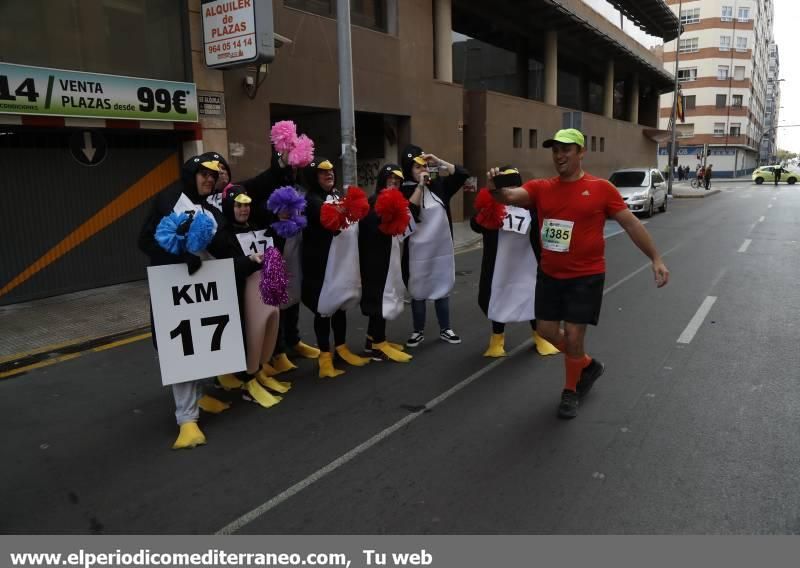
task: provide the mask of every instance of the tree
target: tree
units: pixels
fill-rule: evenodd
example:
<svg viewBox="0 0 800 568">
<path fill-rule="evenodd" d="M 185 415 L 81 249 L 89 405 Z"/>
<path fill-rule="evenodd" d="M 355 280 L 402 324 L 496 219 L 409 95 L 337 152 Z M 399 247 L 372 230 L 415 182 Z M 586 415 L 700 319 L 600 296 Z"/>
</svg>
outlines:
<svg viewBox="0 0 800 568">
<path fill-rule="evenodd" d="M 798 153 L 782 149 L 779 149 L 777 153 L 777 158 L 778 162 L 783 163 L 789 160 L 794 159 L 798 157 Z"/>
</svg>

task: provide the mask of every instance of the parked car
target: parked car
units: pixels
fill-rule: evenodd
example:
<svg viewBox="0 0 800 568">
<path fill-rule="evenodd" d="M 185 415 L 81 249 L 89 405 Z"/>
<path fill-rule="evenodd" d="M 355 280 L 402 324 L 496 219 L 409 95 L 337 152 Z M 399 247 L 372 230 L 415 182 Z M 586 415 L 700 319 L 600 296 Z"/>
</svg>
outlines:
<svg viewBox="0 0 800 568">
<path fill-rule="evenodd" d="M 646 217 L 652 217 L 657 207 L 660 212 L 666 212 L 668 203 L 667 185 L 661 172 L 655 169 L 641 168 L 618 170 L 612 173 L 609 180 L 619 191 L 628 207 L 632 212 L 644 215 Z"/>
<path fill-rule="evenodd" d="M 765 182 L 773 183 L 775 178 L 774 169 L 782 166 L 776 164 L 776 165 L 761 166 L 754 171 L 751 176 L 752 180 L 759 185 Z M 797 171 L 789 170 L 784 167 L 781 172 L 781 176 L 779 181 L 784 182 L 784 181 L 792 185 L 795 184 L 800 176 Z"/>
</svg>

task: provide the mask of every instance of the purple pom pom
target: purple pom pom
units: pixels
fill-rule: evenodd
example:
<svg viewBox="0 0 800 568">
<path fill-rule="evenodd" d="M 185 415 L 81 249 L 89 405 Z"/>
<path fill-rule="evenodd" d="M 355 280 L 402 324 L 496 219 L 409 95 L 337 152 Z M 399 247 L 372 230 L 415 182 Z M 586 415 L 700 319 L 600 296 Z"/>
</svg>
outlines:
<svg viewBox="0 0 800 568">
<path fill-rule="evenodd" d="M 285 239 L 292 238 L 301 232 L 306 227 L 307 223 L 306 217 L 299 216 L 292 219 L 282 220 L 272 223 L 271 226 L 277 235 Z"/>
<path fill-rule="evenodd" d="M 304 211 L 306 206 L 306 199 L 296 191 L 294 187 L 290 186 L 284 186 L 275 190 L 270 196 L 267 203 L 267 208 L 275 214 L 289 213 L 291 215 L 297 215 Z"/>
<path fill-rule="evenodd" d="M 288 302 L 288 276 L 284 260 L 278 249 L 274 247 L 269 247 L 264 254 L 260 289 L 262 300 L 266 305 L 279 306 Z"/>
</svg>

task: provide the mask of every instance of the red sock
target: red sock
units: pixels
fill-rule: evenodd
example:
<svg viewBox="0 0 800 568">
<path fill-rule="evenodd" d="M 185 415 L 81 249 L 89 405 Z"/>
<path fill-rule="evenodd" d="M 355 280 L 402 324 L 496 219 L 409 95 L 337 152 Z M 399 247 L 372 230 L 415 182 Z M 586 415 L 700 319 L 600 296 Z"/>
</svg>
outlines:
<svg viewBox="0 0 800 568">
<path fill-rule="evenodd" d="M 591 358 L 585 354 L 583 356 L 575 358 L 565 355 L 566 380 L 564 389 L 568 390 L 575 391 L 582 371 L 591 362 Z"/>
<path fill-rule="evenodd" d="M 556 343 L 553 344 L 560 352 L 565 353 L 566 351 L 566 342 L 564 336 L 562 335 L 560 340 Z"/>
</svg>

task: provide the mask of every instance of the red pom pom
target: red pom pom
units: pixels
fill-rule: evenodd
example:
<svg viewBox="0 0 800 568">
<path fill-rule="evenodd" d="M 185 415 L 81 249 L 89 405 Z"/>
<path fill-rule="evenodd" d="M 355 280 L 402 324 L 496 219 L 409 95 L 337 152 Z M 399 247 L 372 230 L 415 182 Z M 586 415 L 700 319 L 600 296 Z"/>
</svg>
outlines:
<svg viewBox="0 0 800 568">
<path fill-rule="evenodd" d="M 369 204 L 365 193 L 362 189 L 355 186 L 349 186 L 346 194 L 341 203 L 348 221 L 351 223 L 356 223 L 365 217 L 369 211 Z"/>
<path fill-rule="evenodd" d="M 323 203 L 320 214 L 320 222 L 324 228 L 330 231 L 335 232 L 343 230 L 347 224 L 347 219 L 345 213 L 337 205 L 330 203 Z"/>
<path fill-rule="evenodd" d="M 477 195 L 473 205 L 477 212 L 475 219 L 477 223 L 487 229 L 494 230 L 498 230 L 502 227 L 506 214 L 506 209 L 504 205 L 497 202 L 486 188 L 482 188 Z"/>
<path fill-rule="evenodd" d="M 410 221 L 410 213 L 408 207 L 408 201 L 398 189 L 384 189 L 377 197 L 375 205 L 375 210 L 381 221 L 378 228 L 382 233 L 393 236 L 397 236 L 403 234 L 407 228 Z"/>
</svg>

